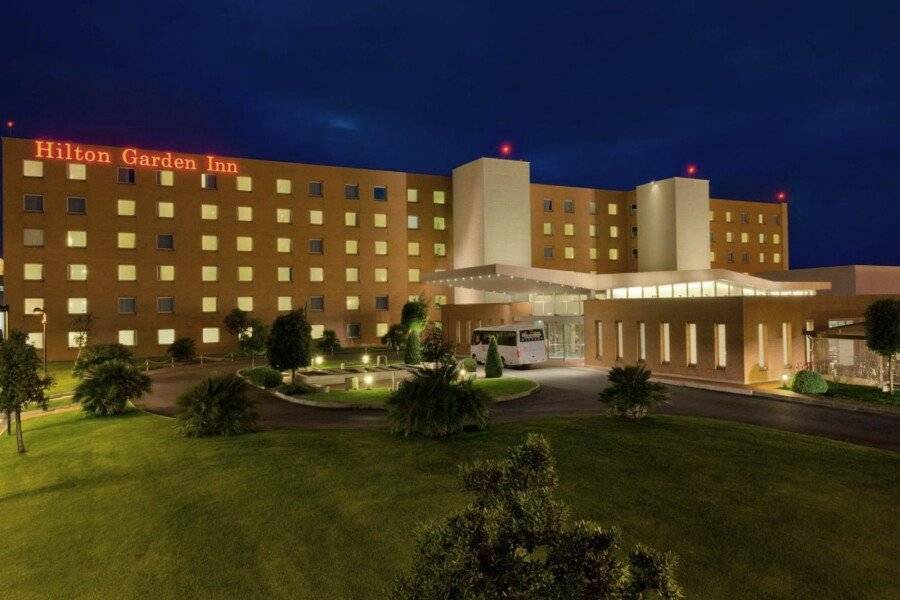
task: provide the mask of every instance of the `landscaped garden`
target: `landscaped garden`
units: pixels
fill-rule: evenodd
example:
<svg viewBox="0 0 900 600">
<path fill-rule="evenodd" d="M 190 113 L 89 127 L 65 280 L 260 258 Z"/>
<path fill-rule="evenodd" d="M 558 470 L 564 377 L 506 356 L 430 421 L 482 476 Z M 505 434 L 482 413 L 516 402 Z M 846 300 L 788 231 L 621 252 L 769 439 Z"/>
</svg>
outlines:
<svg viewBox="0 0 900 600">
<path fill-rule="evenodd" d="M 623 527 L 626 546 L 638 541 L 679 555 L 678 576 L 689 598 L 884 598 L 893 595 L 900 572 L 894 560 L 900 501 L 899 460 L 893 453 L 761 428 L 701 419 L 653 416 L 637 422 L 601 417 L 504 424 L 439 440 L 402 439 L 383 431 L 270 431 L 229 438 L 184 438 L 177 432 L 171 419 L 134 412 L 118 418 L 95 418 L 76 412 L 25 421 L 29 454 L 16 457 L 13 437 L 0 436 L 0 506 L 0 564 L 4 565 L 4 594 L 17 598 L 76 597 L 275 597 L 376 598 L 412 561 L 415 525 L 449 515 L 470 499 L 460 488 L 456 465 L 479 458 L 499 458 L 528 431 L 545 434 L 559 463 L 560 495 L 578 517 Z"/>
</svg>

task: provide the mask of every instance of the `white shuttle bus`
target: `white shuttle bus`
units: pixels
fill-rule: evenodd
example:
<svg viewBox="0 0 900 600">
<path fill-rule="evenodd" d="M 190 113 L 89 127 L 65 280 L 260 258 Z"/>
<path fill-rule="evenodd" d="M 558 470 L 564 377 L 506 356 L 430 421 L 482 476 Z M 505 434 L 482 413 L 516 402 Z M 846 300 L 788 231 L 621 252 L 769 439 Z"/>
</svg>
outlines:
<svg viewBox="0 0 900 600">
<path fill-rule="evenodd" d="M 548 357 L 547 345 L 543 328 L 532 323 L 475 328 L 472 332 L 470 354 L 478 363 L 485 363 L 489 344 L 491 336 L 496 339 L 500 356 L 505 366 L 521 366 L 539 363 L 546 361 Z"/>
</svg>

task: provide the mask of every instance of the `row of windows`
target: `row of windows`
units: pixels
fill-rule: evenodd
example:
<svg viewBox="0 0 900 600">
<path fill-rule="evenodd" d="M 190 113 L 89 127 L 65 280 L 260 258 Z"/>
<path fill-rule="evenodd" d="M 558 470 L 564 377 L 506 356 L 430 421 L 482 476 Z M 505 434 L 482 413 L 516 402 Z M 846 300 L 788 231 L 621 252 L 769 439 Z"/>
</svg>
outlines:
<svg viewBox="0 0 900 600">
<path fill-rule="evenodd" d="M 566 222 L 563 226 L 563 235 L 568 236 L 575 236 L 575 224 Z M 542 223 L 542 231 L 544 235 L 554 235 L 554 224 L 549 222 Z M 613 225 L 609 227 L 609 238 L 619 238 L 619 226 Z M 594 224 L 588 224 L 588 231 L 589 237 L 597 237 L 597 226 Z M 633 225 L 630 229 L 632 238 L 637 237 L 638 227 Z"/>
<path fill-rule="evenodd" d="M 746 212 L 739 212 L 740 224 L 750 224 L 750 214 Z M 766 224 L 767 218 L 765 214 L 761 213 L 757 213 L 757 224 L 762 225 Z M 729 223 L 733 222 L 733 214 L 731 210 L 724 211 L 725 222 Z M 781 225 L 781 215 L 770 215 L 771 220 L 773 225 Z M 709 221 L 711 222 L 715 221 L 716 215 L 714 210 L 709 210 Z"/>
<path fill-rule="evenodd" d="M 774 264 L 780 264 L 782 260 L 781 253 L 771 253 L 771 262 Z M 735 263 L 735 252 L 730 252 L 725 255 L 727 263 Z M 741 263 L 750 263 L 750 253 L 746 252 L 741 253 Z M 766 263 L 766 253 L 762 252 L 758 252 L 758 263 Z M 712 251 L 710 253 L 710 261 L 715 262 L 717 258 L 716 252 Z"/>
<path fill-rule="evenodd" d="M 23 278 L 27 281 L 44 281 L 44 263 L 24 263 L 23 268 Z M 67 264 L 67 280 L 72 281 L 86 281 L 88 277 L 88 268 L 86 264 Z M 137 281 L 137 266 L 132 264 L 119 264 L 117 268 L 117 280 L 122 281 Z M 162 282 L 175 282 L 175 265 L 156 265 L 156 280 Z M 213 282 L 219 280 L 219 267 L 212 265 L 200 266 L 200 281 Z M 251 266 L 237 266 L 236 271 L 236 282 L 254 282 L 255 269 Z M 294 282 L 294 268 L 287 266 L 275 267 L 277 282 Z M 350 283 L 357 283 L 361 281 L 359 267 L 345 267 L 344 272 L 344 281 Z M 309 267 L 309 282 L 325 282 L 325 267 Z M 388 269 L 375 267 L 372 271 L 374 283 L 388 283 Z M 416 283 L 421 282 L 421 269 L 410 267 L 407 271 L 407 282 Z"/>
<path fill-rule="evenodd" d="M 24 177 L 40 178 L 44 176 L 44 166 L 42 161 L 23 160 L 23 173 Z M 66 178 L 72 180 L 87 180 L 87 168 L 85 164 L 75 163 L 67 163 L 66 168 Z M 134 185 L 137 181 L 136 169 L 127 167 L 117 167 L 117 182 L 121 184 Z M 170 170 L 154 171 L 157 185 L 168 187 L 174 186 L 174 172 Z M 235 190 L 245 192 L 253 192 L 253 177 L 238 174 L 235 178 Z M 218 175 L 204 172 L 200 177 L 200 188 L 212 190 L 218 189 Z M 288 195 L 293 193 L 293 181 L 289 179 L 275 178 L 276 193 Z M 308 181 L 307 186 L 308 195 L 312 197 L 324 197 L 325 190 L 323 181 Z M 360 185 L 353 183 L 344 184 L 344 199 L 355 200 L 360 199 Z M 388 201 L 388 186 L 377 185 L 372 187 L 372 199 L 376 201 Z M 446 192 L 437 190 L 432 192 L 432 200 L 434 204 L 446 204 Z M 417 189 L 407 189 L 407 202 L 419 202 Z"/>
<path fill-rule="evenodd" d="M 781 236 L 777 233 L 773 233 L 771 236 L 771 243 L 776 245 L 781 243 Z M 748 232 L 741 232 L 740 237 L 740 243 L 749 243 L 750 235 Z M 765 244 L 767 237 L 765 233 L 757 233 L 757 242 L 760 244 Z M 725 234 L 725 242 L 732 243 L 734 240 L 733 232 L 727 231 Z M 710 242 L 713 243 L 717 242 L 715 232 L 710 231 Z"/>
<path fill-rule="evenodd" d="M 563 212 L 571 214 L 575 213 L 575 202 L 569 198 L 562 201 Z M 544 212 L 554 212 L 555 206 L 555 202 L 554 199 L 544 198 L 542 202 L 542 207 Z M 617 203 L 608 203 L 607 208 L 607 214 L 612 215 L 618 215 L 619 213 Z M 597 214 L 598 210 L 598 205 L 596 201 L 588 201 L 588 210 L 589 214 Z"/>
<path fill-rule="evenodd" d="M 545 246 L 543 249 L 543 259 L 555 259 L 555 246 Z M 565 246 L 563 249 L 563 258 L 571 260 L 575 259 L 575 248 L 571 246 Z M 616 248 L 609 248 L 607 255 L 609 260 L 619 260 L 619 250 Z M 589 257 L 592 261 L 598 259 L 599 252 L 597 248 L 589 248 Z M 637 249 L 633 249 L 632 253 L 635 258 L 637 257 Z"/>
</svg>

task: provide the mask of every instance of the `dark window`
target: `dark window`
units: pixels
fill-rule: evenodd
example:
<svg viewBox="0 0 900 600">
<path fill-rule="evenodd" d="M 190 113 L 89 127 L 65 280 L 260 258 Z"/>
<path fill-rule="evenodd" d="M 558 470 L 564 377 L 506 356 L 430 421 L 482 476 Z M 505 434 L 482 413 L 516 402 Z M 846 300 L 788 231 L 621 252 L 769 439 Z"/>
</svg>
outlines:
<svg viewBox="0 0 900 600">
<path fill-rule="evenodd" d="M 748 263 L 749 261 L 749 253 L 742 253 L 742 262 L 744 263 Z"/>
<path fill-rule="evenodd" d="M 727 262 L 730 263 L 734 263 L 735 261 L 734 253 L 731 253 L 731 252 L 727 254 Z"/>
<path fill-rule="evenodd" d="M 781 220 L 780 215 L 775 215 L 774 218 L 774 224 L 779 225 L 781 224 Z"/>
<path fill-rule="evenodd" d="M 203 189 L 217 189 L 217 176 L 214 174 L 202 174 L 201 179 L 201 185 Z"/>
<path fill-rule="evenodd" d="M 634 248 L 636 249 L 632 249 L 631 252 L 633 257 L 636 258 L 638 257 L 638 249 Z"/>
<path fill-rule="evenodd" d="M 359 200 L 359 186 L 356 184 L 345 184 L 345 198 L 351 200 Z"/>
<path fill-rule="evenodd" d="M 550 199 L 544 199 L 543 202 L 543 208 L 544 212 L 552 212 L 553 210 L 553 201 Z"/>
<path fill-rule="evenodd" d="M 174 250 L 174 234 L 157 234 L 157 249 L 161 249 Z"/>
<path fill-rule="evenodd" d="M 574 213 L 575 211 L 574 202 L 571 200 L 565 200 L 564 203 L 564 212 L 569 213 Z"/>
<path fill-rule="evenodd" d="M 29 194 L 24 196 L 24 210 L 28 212 L 43 212 L 43 195 L 33 195 Z"/>
<path fill-rule="evenodd" d="M 174 297 L 157 297 L 157 313 L 174 313 Z"/>
<path fill-rule="evenodd" d="M 310 181 L 308 184 L 308 190 L 309 196 L 318 197 L 323 197 L 323 182 L 319 181 Z"/>
<path fill-rule="evenodd" d="M 316 254 L 324 254 L 324 243 L 323 239 L 309 239 L 309 253 Z"/>
<path fill-rule="evenodd" d="M 135 184 L 135 171 L 133 168 L 129 168 L 119 167 L 117 173 L 118 173 L 117 180 L 119 184 Z"/>
<path fill-rule="evenodd" d="M 550 259 L 554 258 L 554 247 L 552 246 L 546 246 L 543 253 L 545 259 Z"/>
<path fill-rule="evenodd" d="M 636 238 L 638 233 L 638 229 L 637 226 L 632 226 L 631 229 L 631 236 L 632 238 Z"/>
<path fill-rule="evenodd" d="M 361 332 L 361 325 L 358 323 L 349 323 L 346 328 L 347 334 L 347 339 L 359 339 Z"/>
<path fill-rule="evenodd" d="M 741 212 L 740 215 L 740 223 L 745 224 L 749 223 L 749 217 L 747 213 L 745 212 Z"/>
<path fill-rule="evenodd" d="M 637 211 L 637 204 L 631 204 L 630 207 L 629 211 L 631 215 L 635 215 Z"/>
<path fill-rule="evenodd" d="M 324 300 L 324 296 L 311 296 L 309 299 L 309 310 L 323 311 L 325 307 Z"/>
<path fill-rule="evenodd" d="M 515 331 L 500 331 L 493 333 L 497 341 L 497 344 L 503 346 L 517 346 L 517 336 Z"/>
<path fill-rule="evenodd" d="M 86 199 L 79 197 L 67 197 L 67 212 L 70 214 L 86 214 Z"/>
<path fill-rule="evenodd" d="M 388 191 L 386 186 L 375 186 L 373 190 L 373 194 L 374 200 L 379 201 L 386 201 L 388 198 Z"/>
<path fill-rule="evenodd" d="M 375 296 L 375 310 L 389 310 L 389 298 L 386 294 L 382 296 Z"/>
<path fill-rule="evenodd" d="M 121 314 L 136 314 L 136 299 L 133 297 L 118 297 L 118 312 Z"/>
<path fill-rule="evenodd" d="M 710 242 L 715 242 L 715 232 L 710 231 Z"/>
</svg>

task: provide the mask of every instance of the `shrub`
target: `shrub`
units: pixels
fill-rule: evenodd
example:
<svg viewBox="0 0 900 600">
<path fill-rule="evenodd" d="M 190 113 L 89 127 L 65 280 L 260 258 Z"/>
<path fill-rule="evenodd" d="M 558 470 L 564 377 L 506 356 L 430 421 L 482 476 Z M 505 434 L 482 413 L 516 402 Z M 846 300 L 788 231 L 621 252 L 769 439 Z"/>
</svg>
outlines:
<svg viewBox="0 0 900 600">
<path fill-rule="evenodd" d="M 196 358 L 196 345 L 194 340 L 189 337 L 183 337 L 175 340 L 170 346 L 167 351 L 167 354 L 173 358 L 176 362 L 190 362 Z"/>
<path fill-rule="evenodd" d="M 406 331 L 420 333 L 424 328 L 427 322 L 428 310 L 428 304 L 421 296 L 405 303 L 401 311 L 401 324 Z"/>
<path fill-rule="evenodd" d="M 82 378 L 75 389 L 73 400 L 82 405 L 84 411 L 99 416 L 106 416 L 120 414 L 124 411 L 128 402 L 136 399 L 151 390 L 151 382 L 149 377 L 143 373 L 132 363 L 116 359 L 97 364 L 82 373 Z"/>
<path fill-rule="evenodd" d="M 424 368 L 412 378 L 404 381 L 386 402 L 393 432 L 406 436 L 415 433 L 428 437 L 443 437 L 461 431 L 468 423 L 482 430 L 487 425 L 489 409 L 492 399 L 488 393 L 473 386 L 471 381 L 455 382 L 456 366 L 449 364 L 442 364 L 434 368 Z"/>
<path fill-rule="evenodd" d="M 477 462 L 462 469 L 463 488 L 476 496 L 470 504 L 441 523 L 430 524 L 421 530 L 412 567 L 408 573 L 397 579 L 389 597 L 396 599 L 433 598 L 613 598 L 633 600 L 644 598 L 678 599 L 684 597 L 675 577 L 676 557 L 637 545 L 623 560 L 617 528 L 604 529 L 592 521 L 571 522 L 567 507 L 553 496 L 559 482 L 549 446 L 543 437 L 531 433 L 523 444 L 510 450 L 505 460 Z"/>
<path fill-rule="evenodd" d="M 422 347 L 419 335 L 416 331 L 409 331 L 405 345 L 404 352 L 404 362 L 412 365 L 422 363 Z"/>
<path fill-rule="evenodd" d="M 88 370 L 97 365 L 114 360 L 118 360 L 125 363 L 134 364 L 134 359 L 133 354 L 129 348 L 121 344 L 116 343 L 108 344 L 93 345 L 85 347 L 73 367 L 73 374 L 81 379 Z"/>
<path fill-rule="evenodd" d="M 477 365 L 475 359 L 468 357 L 459 361 L 458 368 L 465 369 L 469 373 L 475 373 L 477 369 Z"/>
<path fill-rule="evenodd" d="M 445 362 L 454 358 L 454 348 L 452 343 L 444 334 L 443 329 L 434 323 L 430 323 L 426 327 L 422 335 L 422 359 L 428 362 Z"/>
<path fill-rule="evenodd" d="M 500 355 L 495 337 L 491 336 L 485 360 L 485 378 L 492 378 L 501 377 L 503 373 L 503 363 Z"/>
<path fill-rule="evenodd" d="M 176 415 L 179 421 L 179 427 L 182 433 L 187 436 L 233 435 L 250 431 L 255 428 L 257 416 L 253 402 L 247 393 L 247 387 L 243 380 L 235 375 L 224 375 L 209 378 L 186 392 L 178 398 Z"/>
<path fill-rule="evenodd" d="M 807 370 L 801 370 L 795 376 L 791 386 L 793 391 L 802 394 L 822 394 L 828 392 L 828 384 L 818 372 Z"/>
<path fill-rule="evenodd" d="M 273 388 L 282 384 L 283 378 L 280 371 L 267 367 L 256 367 L 245 372 L 245 375 L 254 383 L 265 388 Z"/>
<path fill-rule="evenodd" d="M 307 384 L 296 382 L 298 383 L 290 383 L 282 385 L 279 389 L 280 392 L 289 395 L 296 395 L 316 392 L 316 388 Z"/>
<path fill-rule="evenodd" d="M 650 382 L 651 371 L 646 369 L 641 365 L 615 367 L 608 373 L 608 381 L 612 384 L 600 393 L 600 401 L 607 404 L 612 414 L 628 419 L 638 419 L 644 416 L 657 405 L 668 402 L 668 392 L 666 387 L 660 383 Z"/>
</svg>

